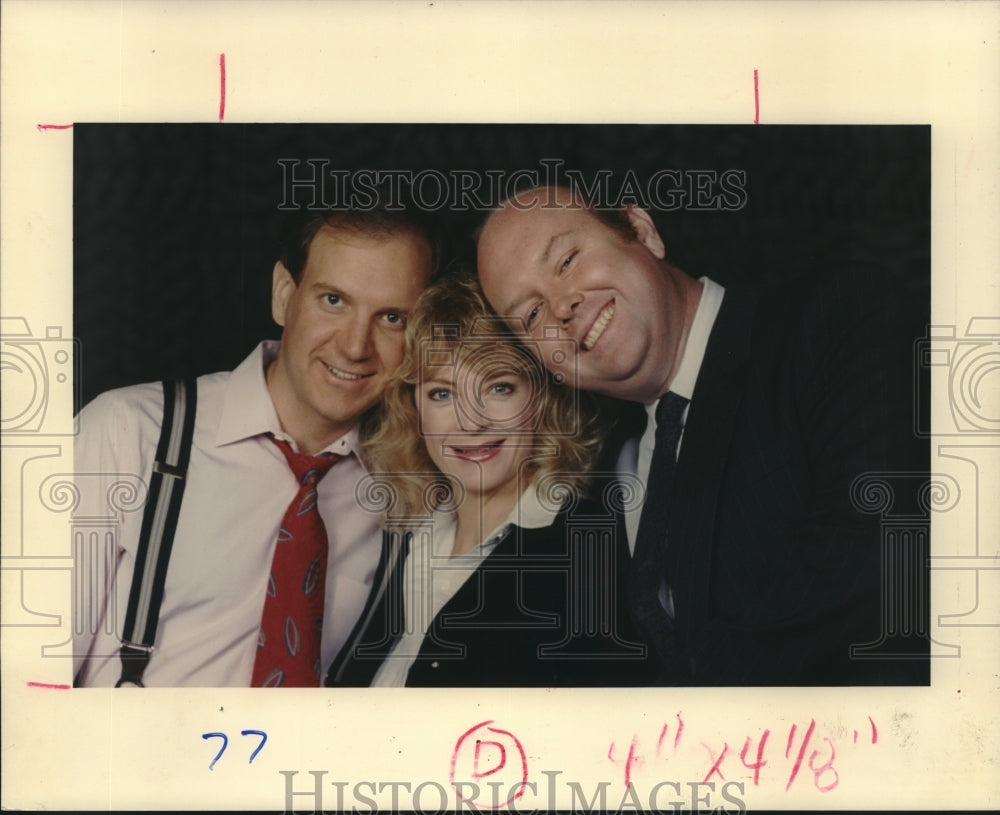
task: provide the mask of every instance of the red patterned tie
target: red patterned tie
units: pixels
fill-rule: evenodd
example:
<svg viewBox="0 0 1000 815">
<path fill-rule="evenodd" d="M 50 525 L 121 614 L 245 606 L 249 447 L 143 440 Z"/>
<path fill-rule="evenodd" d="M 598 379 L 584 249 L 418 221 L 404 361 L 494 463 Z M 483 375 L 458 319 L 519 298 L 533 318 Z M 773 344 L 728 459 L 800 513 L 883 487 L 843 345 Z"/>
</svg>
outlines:
<svg viewBox="0 0 1000 815">
<path fill-rule="evenodd" d="M 327 537 L 323 521 L 317 509 L 317 483 L 341 457 L 331 454 L 315 457 L 293 451 L 287 441 L 272 439 L 284 455 L 300 486 L 284 515 L 278 535 L 265 600 L 251 687 L 318 687 L 321 673 L 321 646 L 327 563 Z"/>
</svg>

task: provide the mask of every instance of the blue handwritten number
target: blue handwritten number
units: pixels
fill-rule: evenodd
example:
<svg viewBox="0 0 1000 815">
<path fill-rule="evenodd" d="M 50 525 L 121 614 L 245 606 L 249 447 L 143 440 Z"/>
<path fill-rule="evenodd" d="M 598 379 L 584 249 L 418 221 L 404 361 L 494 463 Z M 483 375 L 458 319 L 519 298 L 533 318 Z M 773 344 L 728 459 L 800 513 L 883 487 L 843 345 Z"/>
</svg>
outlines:
<svg viewBox="0 0 1000 815">
<path fill-rule="evenodd" d="M 253 734 L 261 737 L 261 741 L 254 751 L 251 754 L 248 763 L 251 763 L 263 747 L 267 740 L 267 736 L 265 732 L 257 730 L 248 729 L 241 731 L 241 735 L 245 736 Z"/>
<path fill-rule="evenodd" d="M 223 741 L 222 745 L 215 757 L 209 765 L 209 769 L 213 770 L 216 763 L 221 757 L 225 751 L 228 745 L 228 737 L 221 732 L 202 733 L 202 739 L 217 738 L 221 738 Z M 266 743 L 268 738 L 266 732 L 253 729 L 241 730 L 241 736 L 255 735 L 260 737 L 261 741 L 250 755 L 248 763 L 252 763 L 254 759 Z"/>
<path fill-rule="evenodd" d="M 217 732 L 208 733 L 202 734 L 202 738 L 206 740 L 210 738 L 217 737 L 223 740 L 222 746 L 210 764 L 208 769 L 213 770 L 215 764 L 224 753 L 228 744 L 228 737 L 223 733 Z"/>
</svg>

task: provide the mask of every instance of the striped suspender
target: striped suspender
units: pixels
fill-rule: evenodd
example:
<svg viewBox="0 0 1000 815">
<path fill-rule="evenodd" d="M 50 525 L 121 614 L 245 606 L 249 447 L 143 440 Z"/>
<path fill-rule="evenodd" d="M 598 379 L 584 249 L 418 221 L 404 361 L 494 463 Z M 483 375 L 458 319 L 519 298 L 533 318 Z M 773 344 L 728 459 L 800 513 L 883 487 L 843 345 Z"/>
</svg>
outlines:
<svg viewBox="0 0 1000 815">
<path fill-rule="evenodd" d="M 153 651 L 166 574 L 183 495 L 192 444 L 197 397 L 197 383 L 193 378 L 188 380 L 164 381 L 164 415 L 144 512 L 123 634 L 121 651 L 122 673 L 116 687 L 128 684 L 143 687 L 142 676 Z"/>
<path fill-rule="evenodd" d="M 356 669 L 358 658 L 367 659 L 372 667 L 370 675 L 366 677 L 366 685 L 373 677 L 382 659 L 375 662 L 371 652 L 372 648 L 383 648 L 387 655 L 405 627 L 403 605 L 390 597 L 387 601 L 383 632 L 379 632 L 382 638 L 373 644 L 363 645 L 369 626 L 390 586 L 399 590 L 401 596 L 402 567 L 409 553 L 411 533 L 382 530 L 382 554 L 375 578 L 377 587 L 369 596 L 367 605 L 350 636 L 331 666 L 325 681 L 326 686 L 336 686 L 343 682 L 348 666 Z"/>
</svg>

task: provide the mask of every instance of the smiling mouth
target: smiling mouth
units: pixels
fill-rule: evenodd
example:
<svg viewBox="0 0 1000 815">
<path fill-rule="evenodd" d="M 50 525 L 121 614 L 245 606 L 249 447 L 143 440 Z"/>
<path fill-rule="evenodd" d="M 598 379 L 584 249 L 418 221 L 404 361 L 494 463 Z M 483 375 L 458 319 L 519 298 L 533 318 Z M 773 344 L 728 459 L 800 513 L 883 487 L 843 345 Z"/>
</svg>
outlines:
<svg viewBox="0 0 1000 815">
<path fill-rule="evenodd" d="M 357 381 L 371 376 L 371 374 L 354 374 L 337 368 L 324 363 L 324 365 L 331 374 L 337 379 L 344 381 Z"/>
<path fill-rule="evenodd" d="M 494 457 L 499 451 L 505 440 L 500 438 L 500 440 L 489 442 L 474 446 L 461 446 L 449 445 L 449 448 L 456 457 L 467 460 L 477 462 L 484 462 Z"/>
<path fill-rule="evenodd" d="M 603 334 L 611 320 L 615 312 L 615 301 L 611 300 L 602 310 L 589 331 L 583 340 L 581 344 L 584 351 L 588 351 L 592 349 Z"/>
</svg>

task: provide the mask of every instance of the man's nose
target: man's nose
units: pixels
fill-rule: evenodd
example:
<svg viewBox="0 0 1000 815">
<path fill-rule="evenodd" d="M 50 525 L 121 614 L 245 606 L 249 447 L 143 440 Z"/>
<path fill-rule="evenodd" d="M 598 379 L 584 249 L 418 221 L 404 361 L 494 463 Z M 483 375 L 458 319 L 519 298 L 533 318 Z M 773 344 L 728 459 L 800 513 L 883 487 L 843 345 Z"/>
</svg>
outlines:
<svg viewBox="0 0 1000 815">
<path fill-rule="evenodd" d="M 364 360 L 371 356 L 372 350 L 372 328 L 369 321 L 359 316 L 351 316 L 341 332 L 340 345 L 343 352 L 350 360 Z"/>
<path fill-rule="evenodd" d="M 552 308 L 552 313 L 558 319 L 564 322 L 572 319 L 578 306 L 582 303 L 583 296 L 576 289 L 564 289 L 553 292 L 551 296 Z"/>
</svg>

